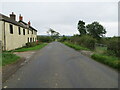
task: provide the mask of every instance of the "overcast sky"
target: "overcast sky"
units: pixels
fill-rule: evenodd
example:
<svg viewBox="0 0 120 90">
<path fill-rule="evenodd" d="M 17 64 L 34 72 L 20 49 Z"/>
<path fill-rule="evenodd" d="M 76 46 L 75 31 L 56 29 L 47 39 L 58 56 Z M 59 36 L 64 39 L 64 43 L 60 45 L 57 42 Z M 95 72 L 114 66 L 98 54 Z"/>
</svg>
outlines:
<svg viewBox="0 0 120 90">
<path fill-rule="evenodd" d="M 89 24 L 95 21 L 97 21 L 105 27 L 107 32 L 106 36 L 117 36 L 118 34 L 118 3 L 116 2 L 6 2 L 2 3 L 2 14 L 9 16 L 10 13 L 13 12 L 17 15 L 17 21 L 20 13 L 22 15 L 25 22 L 31 21 L 32 26 L 38 30 L 38 34 L 40 35 L 47 34 L 46 31 L 50 28 L 51 28 L 59 32 L 63 35 L 70 35 L 77 34 L 79 33 L 77 29 L 77 24 L 79 20 L 82 20 L 86 22 L 86 24 Z"/>
</svg>

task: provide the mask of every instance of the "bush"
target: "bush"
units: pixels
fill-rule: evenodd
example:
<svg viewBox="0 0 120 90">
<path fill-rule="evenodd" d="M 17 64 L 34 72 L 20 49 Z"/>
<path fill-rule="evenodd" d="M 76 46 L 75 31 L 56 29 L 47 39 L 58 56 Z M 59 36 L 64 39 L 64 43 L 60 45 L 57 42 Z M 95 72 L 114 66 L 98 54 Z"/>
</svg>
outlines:
<svg viewBox="0 0 120 90">
<path fill-rule="evenodd" d="M 85 35 L 80 37 L 80 43 L 79 41 L 80 45 L 81 45 L 86 47 L 92 50 L 96 49 L 95 48 L 96 39 L 95 39 L 92 37 L 88 35 Z"/>
<path fill-rule="evenodd" d="M 69 40 L 69 37 L 63 36 L 64 37 L 60 37 L 58 41 L 60 42 L 64 42 Z"/>
<path fill-rule="evenodd" d="M 52 38 L 49 36 L 37 36 L 39 42 L 48 42 L 46 43 L 52 42 Z"/>
<path fill-rule="evenodd" d="M 73 36 L 70 38 L 70 42 L 71 42 L 75 44 L 79 44 L 80 40 L 80 36 Z"/>
<path fill-rule="evenodd" d="M 26 43 L 26 47 L 25 45 L 26 48 L 31 47 L 33 47 L 39 44 L 40 43 L 34 42 L 33 42 Z"/>
<path fill-rule="evenodd" d="M 86 35 L 82 35 L 84 36 L 74 36 L 70 38 L 70 42 L 71 42 L 75 44 L 77 44 L 84 47 L 88 48 L 92 50 L 96 49 L 95 48 L 96 38 L 95 40 L 92 36 Z"/>
<path fill-rule="evenodd" d="M 118 56 L 116 57 L 120 57 L 120 37 L 114 37 L 110 39 L 107 45 L 108 46 L 107 51 L 108 49 L 108 54 Z"/>
</svg>

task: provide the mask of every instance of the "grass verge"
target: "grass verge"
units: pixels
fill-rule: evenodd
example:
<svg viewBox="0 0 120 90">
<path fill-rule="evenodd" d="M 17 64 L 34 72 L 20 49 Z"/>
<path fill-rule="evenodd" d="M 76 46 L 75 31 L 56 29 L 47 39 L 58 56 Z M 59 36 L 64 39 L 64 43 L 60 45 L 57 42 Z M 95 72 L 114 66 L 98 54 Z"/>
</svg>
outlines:
<svg viewBox="0 0 120 90">
<path fill-rule="evenodd" d="M 76 44 L 74 44 L 67 42 L 63 42 L 64 44 L 70 47 L 75 49 L 76 50 L 89 50 L 89 49 Z"/>
<path fill-rule="evenodd" d="M 114 56 L 110 56 L 103 54 L 106 50 L 106 48 L 102 48 L 98 47 L 96 51 L 95 49 L 95 54 L 91 55 L 91 58 L 97 61 L 107 65 L 118 70 L 120 70 L 120 58 Z M 76 50 L 89 50 L 89 49 L 82 47 L 79 45 L 74 44 L 67 42 L 63 42 L 64 44 L 70 47 L 75 49 Z"/>
<path fill-rule="evenodd" d="M 46 43 L 45 43 L 32 47 L 28 47 L 30 48 L 25 47 L 14 50 L 10 51 L 6 51 L 2 53 L 2 66 L 6 66 L 5 65 L 14 63 L 20 59 L 20 57 L 12 53 L 13 52 L 21 52 L 26 51 L 37 50 L 42 48 L 48 44 Z"/>
<path fill-rule="evenodd" d="M 33 47 L 24 48 L 26 47 L 18 49 L 17 49 L 12 52 L 22 52 L 26 51 L 37 50 L 42 48 L 48 44 L 46 43 L 41 44 Z"/>
<path fill-rule="evenodd" d="M 119 69 L 120 67 L 120 62 L 119 58 L 113 56 L 109 56 L 101 54 L 93 54 L 91 57 L 95 60 L 107 65 L 116 69 Z"/>
<path fill-rule="evenodd" d="M 12 52 L 3 52 L 2 55 L 2 66 L 4 66 L 8 64 L 11 64 L 19 60 L 20 58 L 20 57 L 16 55 L 11 53 Z"/>
</svg>

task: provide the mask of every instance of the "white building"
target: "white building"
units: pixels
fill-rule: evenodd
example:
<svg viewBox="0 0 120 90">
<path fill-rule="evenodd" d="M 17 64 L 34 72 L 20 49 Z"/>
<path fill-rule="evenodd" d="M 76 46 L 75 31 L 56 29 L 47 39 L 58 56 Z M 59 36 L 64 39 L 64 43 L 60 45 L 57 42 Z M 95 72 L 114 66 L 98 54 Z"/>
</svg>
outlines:
<svg viewBox="0 0 120 90">
<path fill-rule="evenodd" d="M 11 50 L 22 47 L 26 45 L 26 43 L 31 42 L 35 42 L 37 39 L 37 30 L 33 28 L 30 24 L 30 20 L 28 23 L 25 23 L 23 20 L 23 18 L 20 14 L 19 19 L 19 21 L 16 21 L 16 16 L 12 11 L 12 14 L 10 14 L 10 17 L 8 17 L 2 14 L 0 14 L 0 40 L 2 43 L 2 50 Z"/>
</svg>

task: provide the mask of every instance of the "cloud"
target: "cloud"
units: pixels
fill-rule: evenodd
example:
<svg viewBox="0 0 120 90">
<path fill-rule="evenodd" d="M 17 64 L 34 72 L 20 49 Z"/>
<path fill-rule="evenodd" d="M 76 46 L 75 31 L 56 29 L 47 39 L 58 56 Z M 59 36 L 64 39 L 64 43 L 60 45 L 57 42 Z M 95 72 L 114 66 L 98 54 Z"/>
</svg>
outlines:
<svg viewBox="0 0 120 90">
<path fill-rule="evenodd" d="M 21 2 L 12 3 L 14 2 L 8 3 L 9 2 L 5 2 L 1 5 L 3 5 L 3 9 L 2 13 L 6 15 L 14 11 L 17 15 L 21 14 L 20 13 L 24 16 L 24 19 L 27 23 L 30 19 L 32 24 L 36 29 L 38 29 L 39 34 L 45 34 L 45 33 L 48 29 L 50 27 L 58 31 L 62 34 L 68 35 L 72 35 L 76 33 L 78 33 L 77 28 L 76 29 L 78 21 L 81 20 L 85 21 L 87 23 L 92 23 L 93 21 L 97 21 L 101 23 L 105 26 L 107 31 L 108 31 L 107 36 L 111 36 L 118 35 L 115 33 L 118 33 L 116 24 L 112 24 L 115 22 L 117 22 L 118 18 L 118 6 L 117 8 L 118 3 L 116 2 L 71 2 L 59 2 L 61 3 L 55 2 L 41 2 L 37 3 L 33 2 L 32 3 L 27 2 L 19 3 Z M 17 17 L 18 20 L 18 16 Z"/>
</svg>

